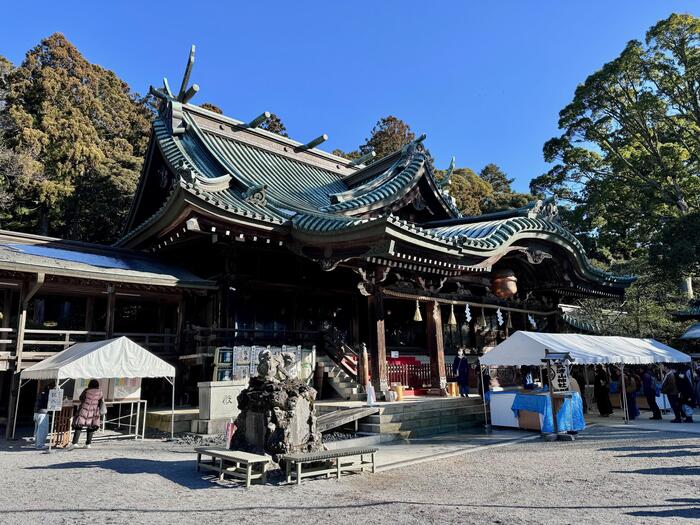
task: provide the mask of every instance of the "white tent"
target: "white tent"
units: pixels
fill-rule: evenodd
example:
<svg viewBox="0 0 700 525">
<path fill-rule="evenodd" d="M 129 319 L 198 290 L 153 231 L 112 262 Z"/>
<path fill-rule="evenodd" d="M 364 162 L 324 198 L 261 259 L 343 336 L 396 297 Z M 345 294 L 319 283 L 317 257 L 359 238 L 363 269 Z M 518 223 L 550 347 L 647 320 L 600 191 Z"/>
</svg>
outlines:
<svg viewBox="0 0 700 525">
<path fill-rule="evenodd" d="M 63 379 L 132 378 L 175 377 L 175 368 L 126 337 L 119 337 L 113 339 L 75 344 L 69 348 L 50 357 L 28 368 L 21 371 L 20 378 L 25 379 L 48 379 L 59 380 Z"/>
<path fill-rule="evenodd" d="M 642 339 L 613 336 L 600 336 L 577 334 L 559 334 L 518 331 L 480 358 L 480 366 L 542 366 L 546 353 L 568 353 L 575 364 L 618 364 L 622 367 L 628 365 L 691 362 L 690 356 L 652 339 Z M 622 396 L 625 418 L 628 423 L 627 414 L 626 397 Z M 625 391 L 624 374 L 622 374 L 622 391 Z"/>
<path fill-rule="evenodd" d="M 174 405 L 175 367 L 166 362 L 126 337 L 119 337 L 113 339 L 76 344 L 20 372 L 20 390 L 23 382 L 33 379 L 55 380 L 59 385 L 70 379 L 138 378 L 148 378 L 163 377 L 172 385 L 171 428 L 171 438 L 174 432 Z M 13 422 L 13 435 L 17 411 L 15 410 L 15 422 Z M 16 402 L 19 404 L 19 393 Z"/>
<path fill-rule="evenodd" d="M 545 351 L 569 353 L 575 364 L 641 364 L 690 362 L 691 358 L 687 355 L 670 347 L 652 339 L 639 339 L 626 337 L 585 335 L 581 334 L 558 334 L 517 331 L 507 339 L 485 354 L 480 360 L 482 366 L 516 366 L 521 365 L 540 366 L 545 356 Z"/>
</svg>

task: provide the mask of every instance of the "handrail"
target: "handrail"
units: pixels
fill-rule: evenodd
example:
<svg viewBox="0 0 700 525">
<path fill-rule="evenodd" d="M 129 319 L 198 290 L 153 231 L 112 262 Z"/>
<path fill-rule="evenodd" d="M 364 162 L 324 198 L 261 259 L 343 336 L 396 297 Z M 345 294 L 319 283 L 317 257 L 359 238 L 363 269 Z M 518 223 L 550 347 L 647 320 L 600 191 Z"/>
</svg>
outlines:
<svg viewBox="0 0 700 525">
<path fill-rule="evenodd" d="M 329 326 L 323 331 L 324 339 L 324 349 L 326 354 L 347 374 L 355 381 L 358 382 L 358 363 L 359 361 L 358 354 L 351 346 L 344 342 L 341 332 L 335 326 Z"/>
</svg>

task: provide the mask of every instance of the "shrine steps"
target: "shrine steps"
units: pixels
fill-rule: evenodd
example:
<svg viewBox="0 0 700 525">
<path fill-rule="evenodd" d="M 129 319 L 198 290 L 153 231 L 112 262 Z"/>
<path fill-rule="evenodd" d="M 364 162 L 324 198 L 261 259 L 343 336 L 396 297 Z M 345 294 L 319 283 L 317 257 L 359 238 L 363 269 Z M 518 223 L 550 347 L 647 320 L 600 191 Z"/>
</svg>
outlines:
<svg viewBox="0 0 700 525">
<path fill-rule="evenodd" d="M 458 398 L 454 397 L 438 398 L 427 397 L 423 398 L 405 399 L 400 402 L 378 403 L 379 413 L 363 419 L 359 422 L 358 430 L 363 433 L 378 434 L 384 436 L 399 436 L 403 438 L 413 438 L 460 431 L 482 426 L 484 422 L 483 407 L 480 398 L 475 396 L 470 398 Z M 347 402 L 345 407 L 340 403 L 317 403 L 317 413 L 323 413 L 332 409 L 349 408 L 353 406 L 357 406 L 360 402 Z"/>
<path fill-rule="evenodd" d="M 322 354 L 318 354 L 316 358 L 317 366 L 320 365 L 324 368 L 324 374 L 327 378 L 328 382 L 336 393 L 343 399 L 348 400 L 357 399 L 359 389 L 357 383 L 330 358 Z"/>
</svg>

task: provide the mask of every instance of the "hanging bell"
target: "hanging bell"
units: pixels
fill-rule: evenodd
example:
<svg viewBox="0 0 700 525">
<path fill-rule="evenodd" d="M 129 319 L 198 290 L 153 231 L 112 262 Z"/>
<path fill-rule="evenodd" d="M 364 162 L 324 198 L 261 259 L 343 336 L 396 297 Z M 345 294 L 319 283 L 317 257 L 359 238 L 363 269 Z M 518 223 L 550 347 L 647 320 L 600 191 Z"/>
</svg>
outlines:
<svg viewBox="0 0 700 525">
<path fill-rule="evenodd" d="M 448 323 L 448 325 L 455 326 L 457 325 L 457 323 L 454 310 L 454 305 L 451 305 L 451 309 L 449 318 Z"/>
<path fill-rule="evenodd" d="M 420 311 L 419 302 L 420 301 L 416 300 L 416 306 L 413 320 L 416 322 L 421 322 L 423 319 Z"/>
</svg>

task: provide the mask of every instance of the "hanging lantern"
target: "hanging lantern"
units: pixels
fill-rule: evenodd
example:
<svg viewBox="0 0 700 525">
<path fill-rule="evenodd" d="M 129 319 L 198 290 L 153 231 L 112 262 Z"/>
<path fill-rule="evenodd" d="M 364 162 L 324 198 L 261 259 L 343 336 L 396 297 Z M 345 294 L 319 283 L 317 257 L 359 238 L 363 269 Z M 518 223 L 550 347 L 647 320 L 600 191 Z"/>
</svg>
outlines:
<svg viewBox="0 0 700 525">
<path fill-rule="evenodd" d="M 487 329 L 486 328 L 485 310 L 486 309 L 482 308 L 482 314 L 481 318 L 479 322 L 479 328 L 483 330 Z"/>
<path fill-rule="evenodd" d="M 450 314 L 448 322 L 448 325 L 455 326 L 457 325 L 457 323 L 454 310 L 454 306 L 452 303 L 451 307 Z"/>
<path fill-rule="evenodd" d="M 416 306 L 413 320 L 416 322 L 421 322 L 423 319 L 420 311 L 419 302 L 420 301 L 416 300 Z"/>
<path fill-rule="evenodd" d="M 517 279 L 513 271 L 508 269 L 494 273 L 491 283 L 492 292 L 498 297 L 502 299 L 506 299 L 514 296 L 517 292 Z"/>
</svg>

